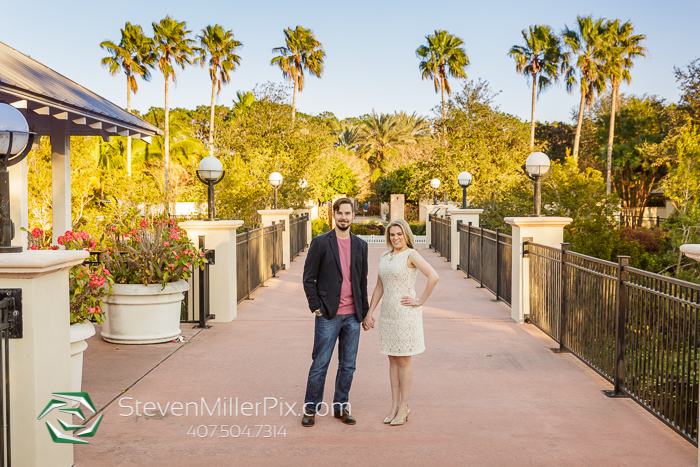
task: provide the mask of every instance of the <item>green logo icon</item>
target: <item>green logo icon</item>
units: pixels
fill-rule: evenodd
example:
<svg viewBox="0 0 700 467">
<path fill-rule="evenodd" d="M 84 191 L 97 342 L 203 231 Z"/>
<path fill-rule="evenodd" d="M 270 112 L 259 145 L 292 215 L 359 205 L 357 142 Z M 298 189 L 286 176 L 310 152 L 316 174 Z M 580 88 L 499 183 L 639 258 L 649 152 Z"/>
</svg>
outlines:
<svg viewBox="0 0 700 467">
<path fill-rule="evenodd" d="M 47 420 L 46 425 L 54 443 L 89 444 L 86 440 L 79 438 L 90 437 L 94 436 L 103 417 L 101 413 L 92 424 L 91 426 L 81 425 L 75 425 L 67 423 L 60 419 L 58 421 L 63 431 L 55 427 Z M 38 417 L 37 420 L 41 419 L 53 410 L 58 408 L 59 412 L 75 415 L 82 420 L 86 420 L 80 407 L 84 405 L 92 414 L 97 412 L 89 396 L 86 392 L 60 392 L 58 393 L 52 393 L 52 397 L 56 397 L 79 403 L 77 407 L 68 407 L 68 402 L 57 399 L 52 399 Z M 64 431 L 71 432 L 82 429 L 82 431 L 75 433 L 77 437 L 64 433 Z"/>
</svg>

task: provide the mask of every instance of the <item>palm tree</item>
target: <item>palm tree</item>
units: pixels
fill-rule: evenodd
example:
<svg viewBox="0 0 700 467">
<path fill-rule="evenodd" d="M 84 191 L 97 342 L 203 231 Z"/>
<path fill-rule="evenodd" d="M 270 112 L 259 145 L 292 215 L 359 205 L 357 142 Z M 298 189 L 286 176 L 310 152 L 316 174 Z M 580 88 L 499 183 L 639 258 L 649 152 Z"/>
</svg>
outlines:
<svg viewBox="0 0 700 467">
<path fill-rule="evenodd" d="M 451 90 L 446 76 L 450 75 L 456 78 L 466 79 L 466 68 L 470 63 L 465 49 L 463 40 L 443 30 L 436 30 L 433 35 L 425 35 L 428 45 L 421 45 L 416 51 L 416 55 L 421 59 L 419 66 L 423 80 L 433 79 L 435 92 L 441 91 L 442 96 L 442 117 L 446 119 L 445 92 L 450 96 Z"/>
<path fill-rule="evenodd" d="M 358 147 L 359 139 L 360 135 L 361 125 L 357 125 L 349 123 L 341 123 L 341 130 L 340 134 L 338 134 L 336 143 L 333 145 L 336 147 L 343 147 L 348 150 L 354 150 Z"/>
<path fill-rule="evenodd" d="M 303 91 L 304 85 L 304 70 L 315 76 L 320 78 L 324 70 L 324 59 L 326 55 L 321 43 L 316 39 L 312 31 L 301 26 L 297 26 L 294 30 L 288 28 L 284 30 L 286 46 L 274 48 L 273 53 L 280 54 L 271 60 L 271 65 L 277 65 L 282 71 L 283 77 L 292 82 L 294 86 L 292 108 L 292 120 L 295 121 L 297 92 Z"/>
<path fill-rule="evenodd" d="M 127 76 L 127 111 L 131 113 L 131 92 L 135 94 L 138 90 L 137 76 L 149 82 L 151 76 L 149 69 L 156 59 L 152 49 L 153 41 L 144 34 L 141 27 L 127 22 L 121 32 L 121 40 L 118 45 L 109 40 L 101 42 L 100 47 L 110 52 L 110 56 L 102 58 L 101 64 L 109 69 L 110 74 L 117 75 L 121 69 Z M 131 177 L 131 137 L 127 136 L 127 175 Z"/>
<path fill-rule="evenodd" d="M 560 66 L 564 63 L 568 63 L 566 54 L 561 50 L 559 38 L 554 34 L 549 26 L 541 25 L 535 25 L 521 31 L 526 45 L 516 45 L 511 48 L 508 54 L 516 60 L 516 71 L 532 79 L 532 99 L 530 149 L 534 149 L 535 121 L 535 109 L 536 99 L 539 93 L 547 89 L 551 84 L 559 79 L 560 73 Z"/>
<path fill-rule="evenodd" d="M 619 95 L 619 87 L 623 81 L 629 84 L 631 80 L 630 70 L 633 66 L 633 58 L 644 57 L 647 51 L 645 47 L 640 44 L 646 39 L 645 35 L 634 35 L 634 26 L 630 21 L 620 24 L 619 20 L 607 21 L 605 26 L 606 52 L 603 66 L 604 72 L 611 85 L 611 110 L 607 151 L 606 174 L 606 193 L 610 194 L 612 186 L 612 155 L 616 106 Z"/>
<path fill-rule="evenodd" d="M 152 23 L 154 33 L 155 51 L 157 55 L 158 67 L 165 77 L 164 132 L 164 149 L 163 153 L 164 169 L 164 189 L 167 194 L 169 187 L 169 102 L 168 98 L 169 78 L 172 77 L 173 83 L 176 83 L 175 64 L 182 69 L 188 64 L 192 64 L 191 57 L 193 53 L 192 45 L 194 41 L 188 37 L 190 31 L 186 29 L 186 23 L 176 21 L 171 16 L 167 16 L 158 23 Z"/>
<path fill-rule="evenodd" d="M 358 146 L 357 153 L 369 162 L 371 168 L 376 171 L 388 157 L 390 151 L 399 149 L 404 146 L 416 143 L 418 139 L 424 135 L 429 124 L 423 117 L 419 117 L 414 114 L 410 116 L 403 114 L 378 114 L 373 111 L 363 123 L 360 128 L 357 138 Z"/>
<path fill-rule="evenodd" d="M 576 57 L 576 63 L 572 65 L 571 72 L 575 68 L 579 69 L 580 79 L 579 77 L 581 96 L 573 152 L 574 161 L 578 159 L 581 132 L 585 107 L 592 105 L 596 94 L 602 93 L 606 87 L 606 77 L 603 72 L 602 65 L 605 54 L 605 46 L 603 41 L 605 32 L 603 18 L 594 19 L 590 16 L 577 16 L 576 30 L 566 27 L 562 35 L 564 43 Z M 571 81 L 567 79 L 567 85 L 575 83 L 575 78 Z"/>
<path fill-rule="evenodd" d="M 240 65 L 241 57 L 235 53 L 237 48 L 242 46 L 241 42 L 234 39 L 234 35 L 231 30 L 225 31 L 222 26 L 221 25 L 207 26 L 198 37 L 201 47 L 197 49 L 201 56 L 197 59 L 203 67 L 207 56 L 209 56 L 209 73 L 212 80 L 211 109 L 209 135 L 209 155 L 213 155 L 214 149 L 213 137 L 214 131 L 215 97 L 221 90 L 221 85 L 229 83 L 230 79 L 229 72 L 235 71 L 236 67 Z"/>
<path fill-rule="evenodd" d="M 233 112 L 237 115 L 241 115 L 251 107 L 255 101 L 255 97 L 253 93 L 249 91 L 245 92 L 237 91 L 236 96 L 237 100 L 234 100 Z"/>
</svg>

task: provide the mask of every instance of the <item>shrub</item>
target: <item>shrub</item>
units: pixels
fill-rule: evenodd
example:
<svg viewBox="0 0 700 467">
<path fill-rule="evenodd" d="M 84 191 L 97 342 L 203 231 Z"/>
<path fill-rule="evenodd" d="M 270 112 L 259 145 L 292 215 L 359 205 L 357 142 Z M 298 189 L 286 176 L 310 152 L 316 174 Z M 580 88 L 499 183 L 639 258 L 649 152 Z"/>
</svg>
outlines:
<svg viewBox="0 0 700 467">
<path fill-rule="evenodd" d="M 424 222 L 409 222 L 409 225 L 414 236 L 415 235 L 419 235 L 421 236 L 426 235 L 426 223 Z"/>
<path fill-rule="evenodd" d="M 636 241 L 642 246 L 647 253 L 658 253 L 660 249 L 661 243 L 665 237 L 665 233 L 660 229 L 648 229 L 644 228 L 634 229 L 631 227 L 626 227 L 621 232 L 621 238 L 628 242 Z"/>
<path fill-rule="evenodd" d="M 380 213 L 380 206 L 379 206 L 372 204 L 368 207 L 367 212 L 367 214 L 370 216 L 378 216 Z"/>
<path fill-rule="evenodd" d="M 324 220 L 320 219 L 314 219 L 312 222 L 312 237 L 315 237 L 331 230 L 329 225 Z"/>
<path fill-rule="evenodd" d="M 385 226 L 381 222 L 374 220 L 367 220 L 359 223 L 355 223 L 351 225 L 351 232 L 356 235 L 384 235 L 386 230 Z"/>
</svg>

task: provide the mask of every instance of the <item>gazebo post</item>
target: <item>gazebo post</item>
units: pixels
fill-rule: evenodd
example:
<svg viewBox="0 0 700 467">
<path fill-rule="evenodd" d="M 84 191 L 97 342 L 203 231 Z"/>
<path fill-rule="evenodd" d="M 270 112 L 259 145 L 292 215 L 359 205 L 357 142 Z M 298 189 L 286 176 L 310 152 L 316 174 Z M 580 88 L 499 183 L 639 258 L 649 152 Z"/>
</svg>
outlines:
<svg viewBox="0 0 700 467">
<path fill-rule="evenodd" d="M 52 155 L 51 159 L 52 177 L 52 217 L 53 243 L 57 245 L 57 239 L 67 231 L 72 229 L 71 214 L 71 174 L 70 151 L 70 129 L 68 120 L 60 120 L 53 118 L 51 122 L 51 131 L 50 138 Z"/>
</svg>

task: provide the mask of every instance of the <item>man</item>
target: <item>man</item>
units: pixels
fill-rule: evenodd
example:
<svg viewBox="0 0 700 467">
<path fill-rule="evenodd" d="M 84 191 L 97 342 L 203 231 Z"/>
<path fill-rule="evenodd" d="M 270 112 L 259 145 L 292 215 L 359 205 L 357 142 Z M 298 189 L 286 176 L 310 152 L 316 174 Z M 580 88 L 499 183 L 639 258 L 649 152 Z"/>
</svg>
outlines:
<svg viewBox="0 0 700 467">
<path fill-rule="evenodd" d="M 355 369 L 361 324 L 369 308 L 367 292 L 368 254 L 367 243 L 349 232 L 354 216 L 353 201 L 348 198 L 341 198 L 333 204 L 334 229 L 313 239 L 307 254 L 304 268 L 303 283 L 310 310 L 315 314 L 315 330 L 312 356 L 313 362 L 309 371 L 302 422 L 302 426 L 309 427 L 314 426 L 316 413 L 322 404 L 326 374 L 337 340 L 339 365 L 337 372 L 333 404 L 334 416 L 350 426 L 356 423 L 349 410 L 349 393 Z"/>
</svg>

